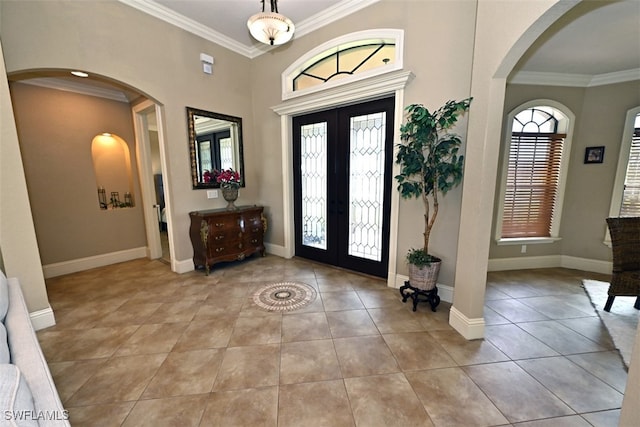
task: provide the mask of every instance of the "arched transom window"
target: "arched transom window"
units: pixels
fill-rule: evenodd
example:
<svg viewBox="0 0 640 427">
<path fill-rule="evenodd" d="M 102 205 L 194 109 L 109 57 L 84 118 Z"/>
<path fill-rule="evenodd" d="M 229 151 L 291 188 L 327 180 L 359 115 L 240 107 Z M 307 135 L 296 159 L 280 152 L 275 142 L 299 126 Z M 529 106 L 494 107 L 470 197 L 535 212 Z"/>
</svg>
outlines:
<svg viewBox="0 0 640 427">
<path fill-rule="evenodd" d="M 283 99 L 291 98 L 296 96 L 372 76 L 382 74 L 402 68 L 402 50 L 403 30 L 396 30 L 383 29 L 379 30 L 369 30 L 350 34 L 328 42 L 309 52 L 289 67 L 283 74 Z"/>
<path fill-rule="evenodd" d="M 352 47 L 345 47 L 340 50 L 332 49 L 323 56 L 300 72 L 293 80 L 293 91 L 304 89 L 325 83 L 330 80 L 335 80 L 394 63 L 395 57 L 395 44 L 383 41 L 369 41 L 365 40 Z"/>
</svg>

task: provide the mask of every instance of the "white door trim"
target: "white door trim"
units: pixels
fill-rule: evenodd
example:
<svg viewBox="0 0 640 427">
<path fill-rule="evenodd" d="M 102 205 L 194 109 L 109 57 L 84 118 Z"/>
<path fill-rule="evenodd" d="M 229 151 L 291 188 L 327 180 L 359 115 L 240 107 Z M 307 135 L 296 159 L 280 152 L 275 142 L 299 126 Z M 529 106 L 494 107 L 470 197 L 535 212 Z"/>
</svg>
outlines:
<svg viewBox="0 0 640 427">
<path fill-rule="evenodd" d="M 136 153 L 142 196 L 142 203 L 147 239 L 147 256 L 151 259 L 162 258 L 162 250 L 158 222 L 157 210 L 155 206 L 155 184 L 153 180 L 153 172 L 151 160 L 150 143 L 148 136 L 148 127 L 144 116 L 153 110 L 155 112 L 158 136 L 161 168 L 163 177 L 167 176 L 163 119 L 161 107 L 150 100 L 146 100 L 132 107 L 136 142 Z M 174 242 L 171 223 L 171 198 L 165 181 L 164 195 L 170 253 L 174 253 Z M 177 271 L 173 255 L 171 261 L 171 271 Z"/>
<path fill-rule="evenodd" d="M 293 199 L 293 175 L 292 164 L 293 158 L 292 135 L 292 117 L 298 115 L 354 103 L 362 102 L 391 95 L 395 96 L 394 126 L 398 129 L 403 120 L 404 102 L 404 89 L 414 76 L 410 71 L 404 71 L 400 70 L 362 80 L 327 90 L 288 100 L 271 108 L 281 116 L 281 132 L 282 156 L 284 172 L 283 181 L 284 256 L 289 259 L 295 255 L 295 245 Z M 399 193 L 392 190 L 391 201 L 389 247 L 389 260 L 387 286 L 395 286 L 397 270 L 397 246 L 399 211 Z M 396 146 L 400 143 L 399 132 L 394 130 L 394 160 L 397 151 Z M 392 171 L 393 177 L 399 173 L 399 167 L 394 161 Z"/>
</svg>

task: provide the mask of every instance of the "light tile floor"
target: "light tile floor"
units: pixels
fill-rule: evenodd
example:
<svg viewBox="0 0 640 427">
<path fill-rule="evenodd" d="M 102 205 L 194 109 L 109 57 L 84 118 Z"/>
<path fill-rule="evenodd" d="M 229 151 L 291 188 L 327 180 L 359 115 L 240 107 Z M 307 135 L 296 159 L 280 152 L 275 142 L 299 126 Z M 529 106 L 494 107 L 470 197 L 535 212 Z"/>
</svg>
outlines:
<svg viewBox="0 0 640 427">
<path fill-rule="evenodd" d="M 209 277 L 198 271 L 178 276 L 160 261 L 138 260 L 46 280 L 58 324 L 37 333 L 73 426 L 466 426 L 617 426 L 627 374 L 608 334 L 580 285 L 582 278 L 608 280 L 606 276 L 565 269 L 551 269 L 489 273 L 486 297 L 486 340 L 466 341 L 448 325 L 449 304 L 443 302 L 434 314 L 425 303 L 412 313 L 410 302 L 403 304 L 398 290 L 385 287 L 385 282 L 298 259 L 286 260 L 271 255 L 216 267 Z M 315 287 L 319 297 L 303 310 L 282 314 L 265 313 L 254 304 L 250 296 L 261 284 L 297 280 Z"/>
</svg>

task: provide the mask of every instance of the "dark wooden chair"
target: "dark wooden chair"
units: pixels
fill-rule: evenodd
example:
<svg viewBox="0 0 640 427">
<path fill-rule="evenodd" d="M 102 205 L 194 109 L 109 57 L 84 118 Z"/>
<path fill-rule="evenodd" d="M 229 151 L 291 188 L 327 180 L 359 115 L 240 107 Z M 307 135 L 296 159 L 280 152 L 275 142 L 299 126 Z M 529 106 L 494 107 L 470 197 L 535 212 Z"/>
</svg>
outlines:
<svg viewBox="0 0 640 427">
<path fill-rule="evenodd" d="M 612 277 L 608 292 L 609 296 L 605 305 L 604 310 L 609 312 L 616 296 L 638 296 L 633 308 L 640 309 L 640 217 L 621 217 L 619 218 L 607 218 L 606 220 L 610 231 L 612 246 L 613 262 Z"/>
</svg>

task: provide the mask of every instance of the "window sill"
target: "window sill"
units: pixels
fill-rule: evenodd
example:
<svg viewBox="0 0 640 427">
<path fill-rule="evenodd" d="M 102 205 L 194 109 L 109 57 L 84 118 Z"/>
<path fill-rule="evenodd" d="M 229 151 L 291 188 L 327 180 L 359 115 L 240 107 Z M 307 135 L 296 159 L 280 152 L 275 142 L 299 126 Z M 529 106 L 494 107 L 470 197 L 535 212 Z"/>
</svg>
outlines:
<svg viewBox="0 0 640 427">
<path fill-rule="evenodd" d="M 501 238 L 496 240 L 498 246 L 509 245 L 518 245 L 541 244 L 547 244 L 554 243 L 562 239 L 558 237 L 532 237 L 530 238 Z"/>
</svg>

